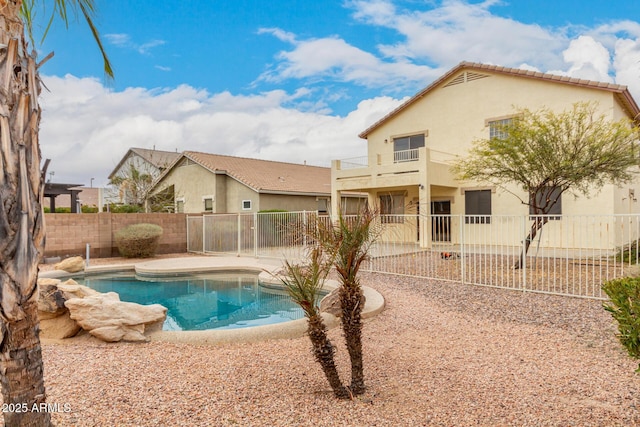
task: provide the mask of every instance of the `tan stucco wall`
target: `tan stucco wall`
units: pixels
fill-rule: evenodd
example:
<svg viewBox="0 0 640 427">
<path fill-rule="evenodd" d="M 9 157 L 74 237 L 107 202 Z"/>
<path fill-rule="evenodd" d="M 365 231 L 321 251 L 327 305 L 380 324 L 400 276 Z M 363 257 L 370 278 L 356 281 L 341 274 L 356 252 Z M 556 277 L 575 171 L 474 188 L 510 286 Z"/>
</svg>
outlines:
<svg viewBox="0 0 640 427">
<path fill-rule="evenodd" d="M 566 110 L 577 102 L 597 102 L 601 112 L 615 120 L 627 117 L 625 111 L 611 92 L 578 86 L 483 72 L 490 77 L 473 80 L 447 87 L 446 82 L 387 121 L 368 135 L 368 161 L 370 166 L 393 161 L 393 137 L 425 133 L 425 154 L 416 166 L 420 172 L 395 175 L 376 173 L 342 181 L 335 179 L 341 173 L 335 171 L 335 162 L 332 172 L 333 195 L 361 184 L 369 187 L 370 200 L 375 200 L 377 193 L 404 185 L 408 192 L 407 204 L 415 198 L 420 184 L 432 183 L 423 190 L 420 203 L 422 214 L 427 212 L 430 201 L 451 199 L 452 214 L 464 214 L 464 196 L 461 188 L 487 187 L 484 183 L 461 183 L 449 180 L 454 176 L 444 177 L 447 167 L 436 170 L 434 162 L 441 165 L 458 156 L 465 156 L 474 140 L 489 137 L 487 121 L 507 117 L 524 107 L 534 110 L 549 108 L 556 111 Z M 640 200 L 638 183 L 617 190 L 610 185 L 588 198 L 581 197 L 576 200 L 571 194 L 563 197 L 563 214 L 595 214 L 640 212 L 640 202 L 628 202 L 628 189 L 633 188 Z M 499 189 L 492 194 L 492 210 L 494 214 L 528 214 L 528 207 L 521 204 L 516 197 Z M 514 187 L 511 190 L 525 197 L 522 191 Z M 438 179 L 438 186 L 433 186 L 434 178 Z M 406 163 L 395 167 L 408 167 Z M 355 176 L 357 171 L 347 171 Z"/>
<path fill-rule="evenodd" d="M 203 196 L 216 196 L 214 200 L 217 200 L 216 191 L 216 186 L 217 176 L 197 164 L 187 164 L 174 167 L 156 186 L 156 189 L 163 189 L 173 185 L 174 189 L 175 199 L 184 199 L 184 213 L 202 213 L 204 210 Z M 214 201 L 214 214 L 216 210 L 216 204 Z"/>
<path fill-rule="evenodd" d="M 234 179 L 226 176 L 226 212 L 231 213 L 245 213 L 256 212 L 259 210 L 260 200 L 260 196 L 257 192 Z M 251 210 L 243 210 L 242 203 L 245 200 L 251 200 Z"/>
<path fill-rule="evenodd" d="M 598 101 L 602 112 L 616 118 L 623 113 L 621 108 L 615 104 L 613 95 L 609 92 L 574 86 L 554 84 L 540 80 L 532 80 L 500 75 L 493 75 L 487 78 L 467 82 L 448 87 L 440 87 L 431 92 L 422 100 L 415 103 L 371 133 L 368 137 L 370 163 L 375 160 L 377 153 L 393 153 L 392 139 L 398 136 L 429 132 L 424 142 L 427 148 L 437 151 L 465 155 L 473 139 L 488 137 L 488 127 L 484 125 L 486 120 L 507 116 L 514 113 L 521 107 L 537 110 L 544 107 L 559 111 L 569 108 L 571 104 L 580 101 Z"/>
<path fill-rule="evenodd" d="M 260 210 L 264 211 L 277 209 L 280 210 L 284 210 L 292 212 L 297 211 L 316 211 L 318 208 L 317 196 L 288 196 L 284 195 L 262 194 L 260 201 Z"/>
</svg>

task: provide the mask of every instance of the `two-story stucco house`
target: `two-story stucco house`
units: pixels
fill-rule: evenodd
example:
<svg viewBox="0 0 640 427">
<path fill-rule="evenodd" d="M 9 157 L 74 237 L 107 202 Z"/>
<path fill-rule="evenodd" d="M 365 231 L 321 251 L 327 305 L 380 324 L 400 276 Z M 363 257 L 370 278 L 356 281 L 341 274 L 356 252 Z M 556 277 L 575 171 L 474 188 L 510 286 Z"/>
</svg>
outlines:
<svg viewBox="0 0 640 427">
<path fill-rule="evenodd" d="M 625 86 L 489 65 L 462 62 L 360 134 L 367 142 L 368 152 L 367 159 L 335 160 L 332 165 L 332 191 L 334 200 L 339 200 L 341 192 L 367 192 L 369 204 L 378 207 L 382 214 L 527 215 L 528 209 L 513 194 L 478 183 L 457 181 L 449 167 L 453 158 L 466 155 L 474 140 L 492 136 L 500 123 L 513 117 L 518 109 L 527 108 L 534 111 L 545 108 L 560 112 L 569 109 L 575 102 L 597 102 L 599 110 L 613 120 L 628 118 L 637 120 L 640 109 Z M 632 213 L 640 213 L 640 204 L 633 201 L 640 192 L 640 182 L 622 188 L 606 187 L 587 198 L 564 194 L 556 212 L 562 215 Z M 406 239 L 427 246 L 435 239 L 451 239 L 448 235 L 435 236 L 442 228 L 424 225 Z M 514 186 L 513 191 L 526 195 Z"/>
</svg>

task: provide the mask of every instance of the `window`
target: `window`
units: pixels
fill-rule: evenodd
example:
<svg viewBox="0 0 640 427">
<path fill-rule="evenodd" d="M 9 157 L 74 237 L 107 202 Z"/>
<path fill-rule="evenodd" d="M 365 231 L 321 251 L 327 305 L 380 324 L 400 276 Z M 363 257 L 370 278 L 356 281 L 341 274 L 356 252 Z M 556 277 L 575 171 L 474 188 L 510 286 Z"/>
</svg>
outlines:
<svg viewBox="0 0 640 427">
<path fill-rule="evenodd" d="M 185 201 L 184 198 L 180 198 L 182 199 L 176 199 L 176 208 L 175 212 L 178 213 L 184 213 L 184 205 Z"/>
<path fill-rule="evenodd" d="M 251 200 L 243 200 L 242 203 L 242 209 L 245 210 L 251 210 L 252 208 L 252 204 Z"/>
<path fill-rule="evenodd" d="M 535 195 L 535 206 L 539 206 L 540 211 L 547 210 L 547 206 L 551 206 L 547 213 L 549 215 L 558 215 L 549 219 L 560 219 L 560 215 L 562 215 L 562 198 L 561 196 L 562 192 L 560 187 L 552 186 L 541 187 Z M 534 215 L 536 214 L 533 201 L 531 199 L 529 207 L 529 214 Z M 538 214 L 542 214 L 539 211 Z"/>
<path fill-rule="evenodd" d="M 394 147 L 394 162 L 398 163 L 399 162 L 413 161 L 418 160 L 418 149 L 425 146 L 425 134 L 419 134 L 417 135 L 408 136 L 393 139 Z"/>
<path fill-rule="evenodd" d="M 326 199 L 317 199 L 317 207 L 318 213 L 323 214 L 329 213 L 328 212 L 328 200 Z"/>
<path fill-rule="evenodd" d="M 496 138 L 501 139 L 506 139 L 508 136 L 507 127 L 512 124 L 513 120 L 512 118 L 503 119 L 491 121 L 488 122 L 489 128 L 489 135 L 490 139 Z"/>
<path fill-rule="evenodd" d="M 382 223 L 402 223 L 404 219 L 402 215 L 404 215 L 404 193 L 392 193 L 390 194 L 380 195 L 380 211 Z"/>
<path fill-rule="evenodd" d="M 467 190 L 465 193 L 465 223 L 470 224 L 489 224 L 491 221 L 490 214 L 491 216 L 491 190 Z"/>
<path fill-rule="evenodd" d="M 213 212 L 213 207 L 214 197 L 212 196 L 203 196 L 202 201 L 203 199 L 204 207 L 204 211 L 207 212 Z"/>
</svg>

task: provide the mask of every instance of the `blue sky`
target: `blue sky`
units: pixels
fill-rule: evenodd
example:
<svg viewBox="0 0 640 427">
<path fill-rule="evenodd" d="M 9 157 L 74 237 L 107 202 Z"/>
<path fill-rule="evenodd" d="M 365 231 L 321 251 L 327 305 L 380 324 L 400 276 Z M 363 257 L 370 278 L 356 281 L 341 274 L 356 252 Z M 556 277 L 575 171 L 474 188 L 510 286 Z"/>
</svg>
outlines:
<svg viewBox="0 0 640 427">
<path fill-rule="evenodd" d="M 103 185 L 115 165 L 131 146 L 169 150 L 191 150 L 329 166 L 331 160 L 365 155 L 366 145 L 356 134 L 461 61 L 473 61 L 625 84 L 640 100 L 640 11 L 634 0 L 617 0 L 614 6 L 601 0 L 569 1 L 356 0 L 336 1 L 281 0 L 275 3 L 256 0 L 179 1 L 175 0 L 98 1 L 97 24 L 117 75 L 112 83 L 104 81 L 100 56 L 85 23 L 55 24 L 39 51 L 41 57 L 54 50 L 55 56 L 40 69 L 48 91 L 42 94 L 41 144 L 43 157 L 51 159 L 56 181 L 86 184 Z"/>
</svg>

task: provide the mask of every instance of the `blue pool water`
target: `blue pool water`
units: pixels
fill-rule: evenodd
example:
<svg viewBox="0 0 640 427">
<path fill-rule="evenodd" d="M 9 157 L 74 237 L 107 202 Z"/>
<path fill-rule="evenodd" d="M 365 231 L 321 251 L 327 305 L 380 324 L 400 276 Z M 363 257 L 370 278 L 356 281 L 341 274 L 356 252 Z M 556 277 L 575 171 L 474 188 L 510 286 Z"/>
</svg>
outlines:
<svg viewBox="0 0 640 427">
<path fill-rule="evenodd" d="M 100 292 L 115 292 L 119 294 L 120 300 L 142 304 L 159 304 L 168 308 L 167 317 L 162 330 L 197 330 L 241 328 L 289 321 L 304 317 L 302 310 L 294 304 L 283 290 L 268 288 L 261 285 L 256 274 L 248 273 L 225 273 L 172 277 L 141 277 L 125 273 L 106 275 L 87 276 L 76 281 Z"/>
</svg>

